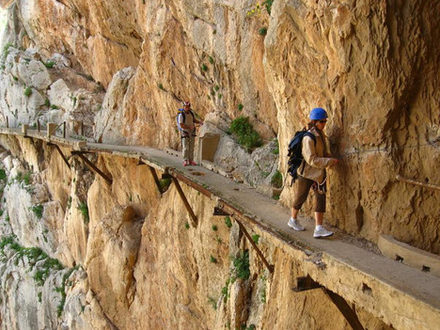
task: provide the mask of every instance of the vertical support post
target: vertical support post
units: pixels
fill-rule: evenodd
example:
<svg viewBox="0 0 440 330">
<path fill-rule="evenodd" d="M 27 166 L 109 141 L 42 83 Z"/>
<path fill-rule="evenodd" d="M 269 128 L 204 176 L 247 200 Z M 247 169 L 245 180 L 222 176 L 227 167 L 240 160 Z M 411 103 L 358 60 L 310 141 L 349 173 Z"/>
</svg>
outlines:
<svg viewBox="0 0 440 330">
<path fill-rule="evenodd" d="M 9 128 L 9 118 L 10 117 L 6 116 L 6 127 Z"/>
<path fill-rule="evenodd" d="M 66 138 L 66 123 L 64 120 L 63 125 L 63 138 Z"/>
<path fill-rule="evenodd" d="M 80 126 L 80 135 L 83 136 L 84 136 L 84 125 L 83 121 L 81 121 Z"/>
<path fill-rule="evenodd" d="M 40 123 L 38 118 L 37 121 L 37 131 L 40 132 L 41 130 L 41 128 Z"/>
<path fill-rule="evenodd" d="M 22 132 L 24 136 L 27 136 L 27 133 L 29 125 L 27 124 L 22 124 Z"/>
<path fill-rule="evenodd" d="M 193 227 L 196 227 L 197 225 L 198 220 L 186 198 L 180 185 L 178 181 L 175 177 L 172 177 L 172 179 L 181 198 L 187 210 L 190 215 L 192 221 Z"/>
<path fill-rule="evenodd" d="M 274 270 L 274 266 L 269 264 L 268 262 L 249 234 L 243 225 L 240 221 L 239 222 L 235 216 L 234 218 L 236 222 L 237 222 L 239 226 L 241 231 L 243 232 L 245 236 L 251 244 L 257 253 L 257 254 L 264 264 L 271 274 Z"/>
</svg>

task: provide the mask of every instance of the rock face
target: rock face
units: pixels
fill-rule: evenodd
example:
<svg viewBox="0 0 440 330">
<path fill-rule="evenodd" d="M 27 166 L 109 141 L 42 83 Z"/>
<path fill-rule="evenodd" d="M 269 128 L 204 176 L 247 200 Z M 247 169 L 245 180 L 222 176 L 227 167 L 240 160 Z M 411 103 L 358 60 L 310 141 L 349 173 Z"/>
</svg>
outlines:
<svg viewBox="0 0 440 330">
<path fill-rule="evenodd" d="M 226 173 L 269 194 L 273 175 L 286 172 L 287 145 L 294 132 L 305 126 L 309 109 L 318 106 L 328 109 L 329 119 L 326 130 L 339 165 L 328 171 L 329 185 L 326 221 L 346 232 L 376 242 L 379 234 L 388 234 L 397 239 L 434 253 L 440 253 L 439 198 L 435 191 L 397 181 L 396 174 L 426 183 L 439 184 L 440 134 L 439 100 L 440 4 L 435 1 L 333 1 L 277 0 L 258 5 L 255 0 L 147 1 L 34 0 L 17 2 L 1 1 L 9 16 L 0 59 L 0 126 L 75 121 L 68 134 L 99 142 L 179 148 L 180 140 L 176 128 L 176 112 L 183 100 L 190 100 L 195 112 L 206 122 L 199 134 L 213 133 L 221 135 L 214 162 Z M 288 294 L 297 260 L 262 234 L 262 246 L 279 267 L 272 278 L 251 255 L 252 278 L 234 280 L 233 261 L 248 248 L 234 226 L 230 229 L 210 214 L 214 202 L 185 191 L 202 219 L 200 227 L 187 229 L 187 219 L 173 186 L 160 198 L 148 170 L 139 168 L 135 162 L 115 156 L 92 159 L 114 179 L 111 187 L 84 167 L 83 162 L 71 157 L 69 170 L 53 148 L 27 140 L 1 137 L 1 144 L 9 151 L 1 156 L 6 178 L 1 205 L 3 252 L 1 263 L 2 327 L 26 328 L 35 323 L 41 328 L 136 328 L 151 327 L 213 328 L 250 326 L 286 328 L 295 323 L 301 328 L 320 328 L 332 323 L 337 329 L 350 327 L 320 293 Z M 265 144 L 249 153 L 227 131 L 232 120 L 240 116 L 247 116 Z M 44 260 L 58 260 L 60 266 L 52 267 L 43 285 L 32 278 Z M 387 327 L 362 310 L 358 315 L 367 328 Z M 48 257 L 40 260 L 21 254 L 21 248 L 40 248 Z M 290 205 L 293 190 L 286 184 L 281 193 L 281 204 Z M 312 205 L 306 204 L 303 211 L 308 215 Z M 14 297 L 13 289 L 24 294 Z M 60 315 L 56 307 L 63 302 Z M 27 320 L 21 317 L 27 308 Z"/>
</svg>

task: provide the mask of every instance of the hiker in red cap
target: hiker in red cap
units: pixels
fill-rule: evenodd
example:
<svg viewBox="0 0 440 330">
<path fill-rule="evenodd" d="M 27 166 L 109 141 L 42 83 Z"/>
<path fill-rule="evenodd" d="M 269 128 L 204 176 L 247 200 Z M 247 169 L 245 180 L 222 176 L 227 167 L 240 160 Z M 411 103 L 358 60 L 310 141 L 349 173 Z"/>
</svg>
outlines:
<svg viewBox="0 0 440 330">
<path fill-rule="evenodd" d="M 204 123 L 201 121 L 196 119 L 194 114 L 191 108 L 191 103 L 187 101 L 183 103 L 183 108 L 179 110 L 177 118 L 177 122 L 181 138 L 182 144 L 182 153 L 184 161 L 183 164 L 185 166 L 193 165 L 197 165 L 194 159 L 194 147 L 196 132 L 196 125 L 201 125 Z"/>
</svg>

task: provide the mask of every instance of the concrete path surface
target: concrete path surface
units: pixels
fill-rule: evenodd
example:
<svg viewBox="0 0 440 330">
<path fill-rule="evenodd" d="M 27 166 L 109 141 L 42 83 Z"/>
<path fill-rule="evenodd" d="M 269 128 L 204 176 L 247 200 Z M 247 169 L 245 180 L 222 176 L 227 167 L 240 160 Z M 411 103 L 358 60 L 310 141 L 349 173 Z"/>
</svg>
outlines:
<svg viewBox="0 0 440 330">
<path fill-rule="evenodd" d="M 247 221 L 244 226 L 256 226 L 272 235 L 275 241 L 289 249 L 296 258 L 300 258 L 303 272 L 317 282 L 343 297 L 347 301 L 363 308 L 393 327 L 401 329 L 431 329 L 440 328 L 440 278 L 428 273 L 408 266 L 362 248 L 350 243 L 339 234 L 327 239 L 313 239 L 313 224 L 311 220 L 303 221 L 307 231 L 296 232 L 288 227 L 289 210 L 270 198 L 257 193 L 255 189 L 235 182 L 200 166 L 183 167 L 181 159 L 158 149 L 138 146 L 120 146 L 96 143 L 83 143 L 79 145 L 77 140 L 54 137 L 48 138 L 35 131 L 28 131 L 27 136 L 58 144 L 63 147 L 101 153 L 107 153 L 130 158 L 143 159 L 150 165 L 159 170 L 177 174 L 210 192 L 212 199 L 217 199 L 244 214 Z M 18 130 L 2 128 L 0 134 L 23 136 Z"/>
</svg>

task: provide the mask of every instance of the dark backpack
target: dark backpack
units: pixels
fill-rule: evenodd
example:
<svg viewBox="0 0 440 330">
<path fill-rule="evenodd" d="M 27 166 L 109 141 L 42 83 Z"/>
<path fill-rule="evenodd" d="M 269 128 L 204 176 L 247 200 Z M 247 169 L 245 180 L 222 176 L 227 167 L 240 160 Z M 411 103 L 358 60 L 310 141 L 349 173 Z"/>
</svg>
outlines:
<svg viewBox="0 0 440 330">
<path fill-rule="evenodd" d="M 316 146 L 316 138 L 314 134 L 305 130 L 297 131 L 288 146 L 288 168 L 287 172 L 292 176 L 292 184 L 297 179 L 298 175 L 298 169 L 301 165 L 304 159 L 302 153 L 302 141 L 305 136 L 309 136 L 313 140 Z"/>
</svg>

